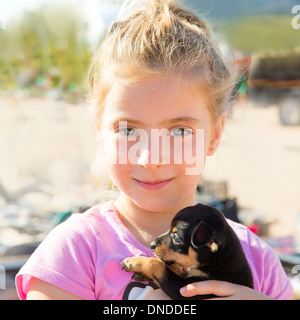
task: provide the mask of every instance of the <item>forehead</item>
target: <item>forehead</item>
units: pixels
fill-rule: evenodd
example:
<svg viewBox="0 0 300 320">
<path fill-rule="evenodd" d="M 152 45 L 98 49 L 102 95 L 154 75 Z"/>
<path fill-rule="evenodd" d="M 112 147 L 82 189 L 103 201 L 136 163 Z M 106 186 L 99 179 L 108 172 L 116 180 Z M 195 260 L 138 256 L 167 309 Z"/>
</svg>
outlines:
<svg viewBox="0 0 300 320">
<path fill-rule="evenodd" d="M 196 93 L 182 85 L 182 81 L 178 81 L 171 78 L 160 77 L 141 81 L 128 85 L 123 84 L 117 81 L 112 84 L 104 102 L 104 117 L 107 122 L 117 119 L 125 120 L 130 119 L 142 122 L 157 124 L 162 124 L 172 119 L 189 119 L 192 121 L 204 122 L 210 120 L 210 115 L 203 96 L 200 92 Z"/>
</svg>

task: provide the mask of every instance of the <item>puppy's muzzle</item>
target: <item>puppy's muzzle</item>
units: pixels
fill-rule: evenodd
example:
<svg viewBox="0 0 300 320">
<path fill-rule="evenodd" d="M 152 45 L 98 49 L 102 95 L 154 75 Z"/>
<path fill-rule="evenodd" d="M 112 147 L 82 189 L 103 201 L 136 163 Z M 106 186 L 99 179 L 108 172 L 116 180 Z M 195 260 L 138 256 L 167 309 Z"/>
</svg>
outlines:
<svg viewBox="0 0 300 320">
<path fill-rule="evenodd" d="M 151 249 L 155 255 L 158 259 L 164 260 L 166 247 L 167 247 L 166 244 L 165 238 L 162 236 L 160 236 L 154 240 L 150 245 Z"/>
<path fill-rule="evenodd" d="M 167 233 L 166 233 L 164 234 L 163 234 L 156 238 L 150 245 L 152 251 L 155 252 L 156 249 L 161 245 L 162 245 L 162 241 L 163 243 L 166 236 Z"/>
</svg>

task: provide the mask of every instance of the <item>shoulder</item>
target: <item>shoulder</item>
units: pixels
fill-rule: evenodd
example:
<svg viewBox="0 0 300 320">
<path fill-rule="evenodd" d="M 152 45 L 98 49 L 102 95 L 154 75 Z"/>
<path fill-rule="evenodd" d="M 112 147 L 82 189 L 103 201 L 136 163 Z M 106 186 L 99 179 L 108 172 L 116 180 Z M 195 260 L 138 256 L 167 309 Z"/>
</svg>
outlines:
<svg viewBox="0 0 300 320">
<path fill-rule="evenodd" d="M 258 254 L 260 255 L 264 252 L 269 250 L 273 251 L 266 242 L 256 235 L 245 226 L 239 223 L 234 222 L 228 219 L 227 220 L 227 221 L 238 237 L 244 250 L 246 255 Z"/>
<path fill-rule="evenodd" d="M 108 231 L 107 213 L 109 210 L 109 204 L 105 203 L 91 208 L 84 213 L 80 214 L 73 214 L 69 219 L 52 229 L 19 272 L 16 278 L 17 289 L 20 297 L 25 298 L 27 293 L 30 280 L 33 277 L 60 288 L 73 294 L 86 299 L 92 299 L 94 295 L 94 285 L 95 263 L 102 253 L 102 230 Z"/>
<path fill-rule="evenodd" d="M 111 202 L 106 202 L 92 207 L 83 213 L 75 213 L 68 219 L 51 230 L 44 239 L 34 254 L 35 255 L 37 253 L 50 256 L 60 253 L 71 255 L 81 254 L 85 253 L 90 256 L 97 251 L 98 255 L 101 251 L 101 246 L 102 240 L 109 231 L 114 228 L 113 222 L 109 221 L 113 218 L 109 214 L 115 210 Z"/>
<path fill-rule="evenodd" d="M 78 254 L 82 255 L 84 252 L 90 256 L 97 252 L 98 255 L 101 251 L 102 239 L 105 239 L 105 235 L 110 232 L 110 230 L 114 228 L 113 224 L 110 220 L 112 219 L 110 213 L 114 210 L 111 202 L 100 204 L 92 207 L 83 213 L 75 213 L 68 219 L 51 230 L 44 239 L 42 243 L 40 244 L 38 252 L 51 252 L 55 253 L 68 251 L 68 254 Z"/>
<path fill-rule="evenodd" d="M 89 240 L 91 236 L 91 238 L 99 238 L 102 230 L 106 230 L 109 223 L 110 217 L 109 212 L 112 212 L 114 210 L 111 202 L 106 202 L 92 207 L 83 213 L 74 213 L 69 219 L 64 222 L 60 224 L 50 231 L 45 240 L 49 237 L 58 236 L 62 238 L 67 234 L 69 239 L 71 240 L 75 237 L 79 237 L 83 236 L 84 240 Z"/>
<path fill-rule="evenodd" d="M 237 235 L 239 239 L 253 275 L 254 285 L 255 290 L 259 291 L 276 299 L 289 299 L 292 294 L 292 287 L 288 278 L 284 271 L 277 255 L 273 249 L 262 239 L 252 232 L 245 226 L 230 220 L 227 221 Z"/>
</svg>

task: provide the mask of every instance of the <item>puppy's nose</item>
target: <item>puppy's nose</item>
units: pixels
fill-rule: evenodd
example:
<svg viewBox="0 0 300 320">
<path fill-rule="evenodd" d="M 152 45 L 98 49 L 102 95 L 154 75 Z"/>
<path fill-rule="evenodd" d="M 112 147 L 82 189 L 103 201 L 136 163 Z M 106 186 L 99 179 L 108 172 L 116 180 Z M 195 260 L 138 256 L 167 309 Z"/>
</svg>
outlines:
<svg viewBox="0 0 300 320">
<path fill-rule="evenodd" d="M 156 248 L 156 243 L 157 242 L 153 241 L 150 246 L 151 246 L 151 250 L 154 251 Z"/>
</svg>

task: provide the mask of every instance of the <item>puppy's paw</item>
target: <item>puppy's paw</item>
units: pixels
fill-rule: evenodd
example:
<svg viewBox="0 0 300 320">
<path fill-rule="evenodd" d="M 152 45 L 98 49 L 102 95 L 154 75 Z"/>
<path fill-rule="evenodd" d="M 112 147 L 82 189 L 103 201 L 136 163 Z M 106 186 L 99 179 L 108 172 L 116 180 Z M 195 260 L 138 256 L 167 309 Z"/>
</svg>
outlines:
<svg viewBox="0 0 300 320">
<path fill-rule="evenodd" d="M 147 264 L 149 258 L 143 257 L 132 257 L 124 259 L 121 263 L 122 269 L 128 272 L 134 272 L 132 279 L 141 282 L 147 281 L 151 281 L 153 279 L 149 276 L 151 275 L 147 275 L 142 271 L 146 271 L 145 268 Z"/>
<path fill-rule="evenodd" d="M 124 259 L 120 264 L 122 266 L 122 270 L 124 270 L 128 272 L 130 272 L 130 265 L 126 263 L 126 261 L 128 258 Z"/>
<path fill-rule="evenodd" d="M 141 256 L 143 257 L 131 257 L 124 259 L 121 263 L 122 269 L 128 272 L 134 272 L 133 279 L 143 282 L 144 281 L 148 281 L 159 278 L 160 279 L 165 269 L 165 267 L 164 263 L 153 257 L 145 257 Z"/>
<path fill-rule="evenodd" d="M 122 270 L 124 270 L 128 272 L 135 272 L 142 273 L 143 265 L 143 258 L 146 259 L 148 259 L 144 257 L 130 257 L 125 259 L 121 262 Z"/>
<path fill-rule="evenodd" d="M 133 274 L 135 275 L 132 276 L 132 280 L 133 279 L 140 282 L 151 281 L 154 279 L 148 277 L 145 275 L 141 273 L 137 273 L 139 272 Z"/>
</svg>

